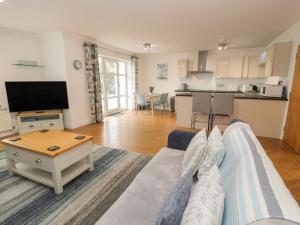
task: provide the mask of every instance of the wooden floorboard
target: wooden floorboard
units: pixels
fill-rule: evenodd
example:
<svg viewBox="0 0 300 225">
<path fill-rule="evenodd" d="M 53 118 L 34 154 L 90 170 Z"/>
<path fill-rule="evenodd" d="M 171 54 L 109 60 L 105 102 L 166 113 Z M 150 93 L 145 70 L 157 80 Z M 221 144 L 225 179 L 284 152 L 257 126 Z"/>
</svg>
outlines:
<svg viewBox="0 0 300 225">
<path fill-rule="evenodd" d="M 108 117 L 105 118 L 103 123 L 84 126 L 70 131 L 89 135 L 94 137 L 93 142 L 102 146 L 106 146 L 145 154 L 154 155 L 163 147 L 166 146 L 168 134 L 173 130 L 176 129 L 175 120 L 175 113 L 171 113 L 167 112 L 166 114 L 156 112 L 153 118 L 150 113 L 144 112 L 127 112 L 122 114 Z M 300 205 L 300 155 L 298 155 L 294 152 L 283 142 L 277 139 L 266 138 L 258 137 L 262 145 L 287 186 Z"/>
</svg>

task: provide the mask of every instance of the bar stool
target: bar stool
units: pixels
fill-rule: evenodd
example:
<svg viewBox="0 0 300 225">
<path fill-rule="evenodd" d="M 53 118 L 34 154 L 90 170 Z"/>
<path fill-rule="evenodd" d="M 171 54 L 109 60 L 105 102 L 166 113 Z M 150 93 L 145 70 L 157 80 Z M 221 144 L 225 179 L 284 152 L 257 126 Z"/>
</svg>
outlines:
<svg viewBox="0 0 300 225">
<path fill-rule="evenodd" d="M 193 93 L 192 98 L 193 96 L 192 103 L 192 113 L 191 124 L 191 128 L 193 128 L 195 127 L 195 123 L 207 123 L 207 129 L 209 129 L 210 118 L 211 112 L 211 93 Z M 206 119 L 201 120 L 197 120 L 197 116 L 199 116 L 199 113 L 202 118 L 203 118 L 204 115 Z"/>
<path fill-rule="evenodd" d="M 212 108 L 211 115 L 212 113 L 211 121 L 211 125 L 209 130 L 211 130 L 215 124 L 218 125 L 226 125 L 226 127 L 229 123 L 231 118 L 230 116 L 233 115 L 234 105 L 234 94 L 230 93 L 215 93 L 213 99 L 212 104 Z M 221 121 L 216 121 L 216 117 L 220 117 L 221 119 Z M 227 118 L 227 122 L 226 120 Z"/>
</svg>

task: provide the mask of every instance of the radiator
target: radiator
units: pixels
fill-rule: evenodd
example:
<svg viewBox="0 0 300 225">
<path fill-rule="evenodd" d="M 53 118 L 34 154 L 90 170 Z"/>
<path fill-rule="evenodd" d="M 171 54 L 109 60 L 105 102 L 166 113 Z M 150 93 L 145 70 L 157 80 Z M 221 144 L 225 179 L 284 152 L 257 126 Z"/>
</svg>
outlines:
<svg viewBox="0 0 300 225">
<path fill-rule="evenodd" d="M 5 108 L 0 108 L 0 132 L 7 131 L 11 130 L 12 128 L 11 117 L 9 111 Z"/>
</svg>

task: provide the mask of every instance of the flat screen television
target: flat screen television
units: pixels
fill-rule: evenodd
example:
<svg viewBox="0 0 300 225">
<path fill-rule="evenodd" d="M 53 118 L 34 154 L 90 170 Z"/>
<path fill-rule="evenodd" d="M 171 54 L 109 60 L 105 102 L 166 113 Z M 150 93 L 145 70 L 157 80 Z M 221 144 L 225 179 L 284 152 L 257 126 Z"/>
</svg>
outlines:
<svg viewBox="0 0 300 225">
<path fill-rule="evenodd" d="M 33 82 L 5 82 L 6 91 L 7 95 L 10 112 L 33 111 L 41 110 L 60 109 L 65 109 L 69 108 L 67 92 L 66 82 L 58 81 L 42 82 L 44 81 L 35 81 Z"/>
</svg>

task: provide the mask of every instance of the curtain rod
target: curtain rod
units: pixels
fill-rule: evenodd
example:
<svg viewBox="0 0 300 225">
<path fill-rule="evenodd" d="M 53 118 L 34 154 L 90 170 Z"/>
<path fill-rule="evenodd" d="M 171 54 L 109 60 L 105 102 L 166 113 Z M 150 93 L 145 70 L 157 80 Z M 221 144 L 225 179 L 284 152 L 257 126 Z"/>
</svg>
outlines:
<svg viewBox="0 0 300 225">
<path fill-rule="evenodd" d="M 137 57 L 135 55 L 131 55 L 126 53 L 119 52 L 115 50 L 110 49 L 110 48 L 99 46 L 97 47 L 100 48 L 111 51 L 112 52 L 118 54 L 120 54 L 132 57 Z"/>
<path fill-rule="evenodd" d="M 132 58 L 134 58 L 138 59 L 138 57 L 136 55 L 132 54 L 133 55 L 125 53 L 117 51 L 118 50 L 113 50 L 107 47 L 104 47 L 99 44 L 100 43 L 95 42 L 93 43 L 97 44 L 98 48 L 101 48 L 112 52 L 118 54 L 120 54 L 128 56 Z"/>
</svg>

